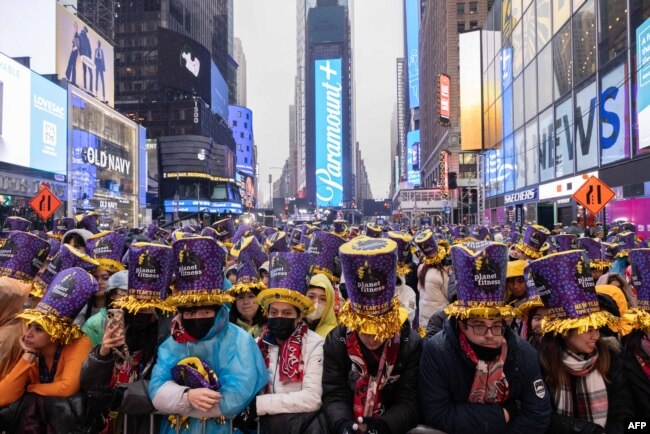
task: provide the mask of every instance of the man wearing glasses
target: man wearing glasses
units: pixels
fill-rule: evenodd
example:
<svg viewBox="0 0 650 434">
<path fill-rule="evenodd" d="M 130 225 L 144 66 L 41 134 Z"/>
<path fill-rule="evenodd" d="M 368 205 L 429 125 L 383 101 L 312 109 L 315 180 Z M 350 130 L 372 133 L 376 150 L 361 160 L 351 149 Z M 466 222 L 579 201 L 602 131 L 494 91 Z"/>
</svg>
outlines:
<svg viewBox="0 0 650 434">
<path fill-rule="evenodd" d="M 444 309 L 448 316 L 441 331 L 424 344 L 420 370 L 420 400 L 425 421 L 428 426 L 446 433 L 506 433 L 511 432 L 544 433 L 549 423 L 551 412 L 549 396 L 541 376 L 535 350 L 526 342 L 514 334 L 504 321 L 512 316 L 512 309 L 503 301 L 506 285 L 507 245 L 499 243 L 471 242 L 451 247 L 451 255 L 457 282 L 458 300 Z"/>
</svg>

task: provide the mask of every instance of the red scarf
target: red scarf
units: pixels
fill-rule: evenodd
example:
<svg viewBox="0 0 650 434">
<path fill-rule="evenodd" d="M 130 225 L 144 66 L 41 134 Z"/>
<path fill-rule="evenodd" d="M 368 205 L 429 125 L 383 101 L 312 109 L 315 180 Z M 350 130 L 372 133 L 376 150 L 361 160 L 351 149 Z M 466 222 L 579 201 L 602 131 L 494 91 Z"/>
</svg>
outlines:
<svg viewBox="0 0 650 434">
<path fill-rule="evenodd" d="M 279 368 L 280 380 L 283 384 L 292 383 L 300 383 L 303 381 L 304 367 L 304 361 L 302 355 L 302 346 L 309 328 L 307 322 L 301 321 L 291 335 L 284 342 L 279 349 L 279 358 L 278 362 Z M 263 356 L 267 369 L 270 365 L 269 352 L 269 344 L 265 341 L 270 332 L 265 324 L 262 334 L 262 338 L 259 340 L 258 345 Z M 266 385 L 266 393 L 270 393 L 270 384 Z"/>
<path fill-rule="evenodd" d="M 173 318 L 171 326 L 171 334 L 173 338 L 176 342 L 181 343 L 195 342 L 198 340 L 193 337 L 183 328 L 181 319 L 182 317 L 180 313 Z"/>
<path fill-rule="evenodd" d="M 507 344 L 504 338 L 501 348 L 501 353 L 497 360 L 493 361 L 484 361 L 479 359 L 469 343 L 465 334 L 461 331 L 459 336 L 460 346 L 467 356 L 476 366 L 474 378 L 468 400 L 471 403 L 503 403 L 508 399 L 509 393 L 509 385 L 504 373 L 503 368 L 507 354 Z"/>
<path fill-rule="evenodd" d="M 391 377 L 392 371 L 396 363 L 400 347 L 400 336 L 398 332 L 392 339 L 385 343 L 379 361 L 379 368 L 375 377 L 371 376 L 369 373 L 366 361 L 363 355 L 357 333 L 352 331 L 348 330 L 346 337 L 346 343 L 348 354 L 352 362 L 352 368 L 358 375 L 355 385 L 354 390 L 353 410 L 355 419 L 362 417 L 377 417 L 383 413 L 383 408 L 381 396 L 381 391 Z"/>
<path fill-rule="evenodd" d="M 639 351 L 635 355 L 637 360 L 641 367 L 643 372 L 650 381 L 650 341 L 646 335 L 644 335 L 641 342 L 641 347 Z"/>
</svg>

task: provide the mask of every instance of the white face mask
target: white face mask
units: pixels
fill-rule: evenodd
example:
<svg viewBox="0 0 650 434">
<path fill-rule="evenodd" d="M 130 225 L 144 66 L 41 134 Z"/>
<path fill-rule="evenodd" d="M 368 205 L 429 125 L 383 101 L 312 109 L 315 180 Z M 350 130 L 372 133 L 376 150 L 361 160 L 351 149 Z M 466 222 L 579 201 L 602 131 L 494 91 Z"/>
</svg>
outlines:
<svg viewBox="0 0 650 434">
<path fill-rule="evenodd" d="M 314 311 L 305 317 L 310 321 L 314 321 L 318 319 L 322 318 L 325 309 L 325 305 L 322 305 L 318 303 L 314 303 Z"/>
</svg>

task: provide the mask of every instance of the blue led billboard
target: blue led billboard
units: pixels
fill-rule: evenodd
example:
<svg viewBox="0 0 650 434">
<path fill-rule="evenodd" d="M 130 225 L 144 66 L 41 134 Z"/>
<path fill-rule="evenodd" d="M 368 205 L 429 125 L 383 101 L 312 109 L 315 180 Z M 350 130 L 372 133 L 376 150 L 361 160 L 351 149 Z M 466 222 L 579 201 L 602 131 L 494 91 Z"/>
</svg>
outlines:
<svg viewBox="0 0 650 434">
<path fill-rule="evenodd" d="M 342 63 L 340 58 L 334 59 L 321 59 L 315 61 L 315 111 L 315 173 L 316 197 L 318 206 L 340 206 L 343 199 L 343 161 L 342 152 L 345 133 L 343 111 Z"/>
<path fill-rule="evenodd" d="M 183 212 L 181 213 L 204 212 L 208 212 L 214 214 L 220 213 L 233 214 L 242 214 L 243 210 L 243 207 L 241 203 L 233 202 L 217 202 L 204 199 L 199 200 L 164 200 L 164 208 L 166 213 Z"/>
<path fill-rule="evenodd" d="M 419 16 L 420 0 L 405 0 L 406 33 L 407 33 L 406 43 L 407 47 L 407 73 L 409 93 L 409 105 L 411 109 L 419 107 Z"/>
<path fill-rule="evenodd" d="M 637 99 L 637 121 L 638 125 L 639 149 L 650 148 L 650 19 L 647 19 L 644 23 L 639 26 L 636 31 L 636 54 L 639 71 L 637 77 L 638 88 Z"/>
<path fill-rule="evenodd" d="M 228 121 L 233 133 L 233 137 L 236 144 L 236 171 L 247 175 L 254 176 L 253 145 L 253 114 L 251 110 L 245 107 L 230 105 L 229 110 Z"/>
<path fill-rule="evenodd" d="M 215 63 L 212 60 L 211 65 L 211 108 L 212 112 L 217 114 L 227 121 L 228 118 L 228 107 L 229 89 L 227 83 Z"/>
<path fill-rule="evenodd" d="M 407 132 L 407 164 L 408 182 L 414 185 L 421 185 L 420 164 L 420 130 Z"/>
</svg>

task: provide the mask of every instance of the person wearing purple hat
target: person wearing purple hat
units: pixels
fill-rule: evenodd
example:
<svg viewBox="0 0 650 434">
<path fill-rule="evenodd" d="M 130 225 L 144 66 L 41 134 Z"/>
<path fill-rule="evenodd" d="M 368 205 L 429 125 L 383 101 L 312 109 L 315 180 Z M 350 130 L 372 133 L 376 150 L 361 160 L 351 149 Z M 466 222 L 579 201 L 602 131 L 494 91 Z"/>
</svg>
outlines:
<svg viewBox="0 0 650 434">
<path fill-rule="evenodd" d="M 524 255 L 518 259 L 532 260 L 541 258 L 548 250 L 550 246 L 549 242 L 550 238 L 550 231 L 544 227 L 539 225 L 529 225 L 525 231 L 522 240 L 515 244 L 515 249 Z"/>
<path fill-rule="evenodd" d="M 1 238 L 6 238 L 10 232 L 15 231 L 25 232 L 29 232 L 32 226 L 32 222 L 24 218 L 17 216 L 8 216 L 4 221 L 0 235 Z"/>
<path fill-rule="evenodd" d="M 100 214 L 95 211 L 87 211 L 82 214 L 75 216 L 75 218 L 77 221 L 77 228 L 82 229 L 89 231 L 94 234 L 99 232 L 98 226 Z"/>
<path fill-rule="evenodd" d="M 450 281 L 450 272 L 448 268 L 445 264 L 445 259 L 450 250 L 449 243 L 443 240 L 437 241 L 435 235 L 428 229 L 417 234 L 414 239 L 415 244 L 417 245 L 423 256 L 421 263 L 418 268 L 417 274 L 418 282 L 417 287 L 419 295 L 418 310 L 418 326 L 425 328 L 428 324 L 431 317 L 438 311 L 450 303 L 448 290 Z"/>
<path fill-rule="evenodd" d="M 347 225 L 347 221 L 342 219 L 337 219 L 333 221 L 332 227 L 332 231 L 334 234 L 339 236 L 345 239 L 349 236 L 348 226 Z"/>
<path fill-rule="evenodd" d="M 48 237 L 57 239 L 61 241 L 64 235 L 69 231 L 75 229 L 76 225 L 75 219 L 71 217 L 63 217 L 54 220 L 53 229 L 47 233 Z"/>
<path fill-rule="evenodd" d="M 417 309 L 417 298 L 415 293 L 411 286 L 407 285 L 406 281 L 406 277 L 410 275 L 416 277 L 416 268 L 412 261 L 413 237 L 405 232 L 389 231 L 387 237 L 397 243 L 398 251 L 398 266 L 395 291 L 398 296 L 403 307 L 409 311 L 408 320 L 413 323 Z"/>
<path fill-rule="evenodd" d="M 584 250 L 589 259 L 592 276 L 595 282 L 604 274 L 606 273 L 609 268 L 610 262 L 603 258 L 603 244 L 599 241 L 595 239 L 586 237 L 581 237 L 576 239 L 576 248 Z"/>
<path fill-rule="evenodd" d="M 287 236 L 286 232 L 282 231 L 277 231 L 269 236 L 265 241 L 264 246 L 264 250 L 269 254 L 276 252 L 287 252 L 289 249 L 287 241 Z"/>
<path fill-rule="evenodd" d="M 420 368 L 420 401 L 426 425 L 448 433 L 483 432 L 515 432 L 542 433 L 546 431 L 551 411 L 549 397 L 545 390 L 537 360 L 536 352 L 528 343 L 515 335 L 504 322 L 514 314 L 504 301 L 508 257 L 506 244 L 485 242 L 486 241 L 452 246 L 451 254 L 458 286 L 458 301 L 448 306 L 444 311 L 450 316 L 444 321 L 443 330 L 425 342 Z"/>
<path fill-rule="evenodd" d="M 408 313 L 395 294 L 395 285 L 397 273 L 397 244 L 390 239 L 360 236 L 341 246 L 339 253 L 348 296 L 339 313 L 340 325 L 332 330 L 327 337 L 324 347 L 323 398 L 323 410 L 328 420 L 331 432 L 338 434 L 348 434 L 365 432 L 382 434 L 393 433 L 404 433 L 416 426 L 419 420 L 418 387 L 418 371 L 422 342 L 416 331 L 412 329 L 407 319 Z"/>
<path fill-rule="evenodd" d="M 551 255 L 531 262 L 526 269 L 535 283 L 547 313 L 542 325 L 543 336 L 539 345 L 539 360 L 552 402 L 553 413 L 550 422 L 549 432 L 624 432 L 624 421 L 634 416 L 627 382 L 621 371 L 621 364 L 616 351 L 604 343 L 599 330 L 604 327 L 615 331 L 619 329 L 619 320 L 608 312 L 601 309 L 587 257 L 580 249 Z"/>
</svg>

